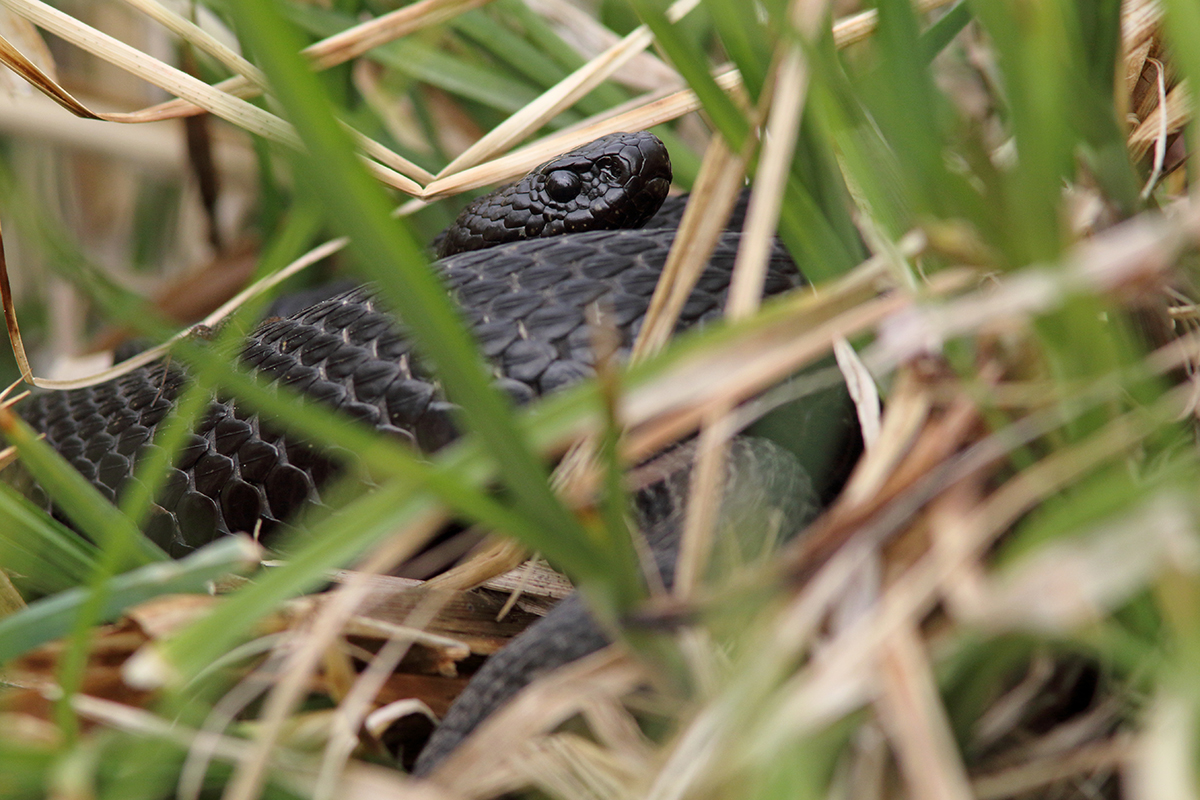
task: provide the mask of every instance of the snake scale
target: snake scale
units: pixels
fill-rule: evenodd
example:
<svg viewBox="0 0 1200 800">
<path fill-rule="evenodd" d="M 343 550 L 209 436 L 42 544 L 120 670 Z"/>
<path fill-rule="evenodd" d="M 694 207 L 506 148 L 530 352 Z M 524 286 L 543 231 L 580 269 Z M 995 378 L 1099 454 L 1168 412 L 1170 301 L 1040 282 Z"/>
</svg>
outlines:
<svg viewBox="0 0 1200 800">
<path fill-rule="evenodd" d="M 655 218 L 671 181 L 669 158 L 661 142 L 647 132 L 610 135 L 539 166 L 523 179 L 469 205 L 435 245 L 440 258 L 432 265 L 458 304 L 500 386 L 519 404 L 579 381 L 592 373 L 593 355 L 587 313 L 589 307 L 603 308 L 620 336 L 625 354 L 638 333 L 673 239 L 683 202 L 676 200 Z M 258 326 L 244 345 L 240 359 L 253 370 L 431 454 L 456 438 L 455 411 L 398 321 L 367 286 L 360 286 Z M 320 502 L 322 489 L 339 469 L 339 461 L 231 398 L 216 396 L 186 441 L 153 508 L 146 534 L 172 555 L 179 556 L 230 531 L 255 531 L 268 538 L 306 507 Z M 126 485 L 188 379 L 185 368 L 163 360 L 90 388 L 37 395 L 19 406 L 19 413 L 106 496 L 115 500 Z M 607 640 L 578 600 L 569 600 L 493 659 L 455 706 L 416 768 L 426 773 L 487 713 L 537 671 L 594 650 Z M 740 234 L 725 231 L 680 316 L 677 330 L 691 327 L 721 316 Z M 770 255 L 764 293 L 777 294 L 804 283 L 789 255 L 777 244 Z M 668 543 L 677 524 L 669 512 L 641 519 L 651 538 Z M 673 559 L 671 546 L 662 545 L 660 569 Z"/>
</svg>

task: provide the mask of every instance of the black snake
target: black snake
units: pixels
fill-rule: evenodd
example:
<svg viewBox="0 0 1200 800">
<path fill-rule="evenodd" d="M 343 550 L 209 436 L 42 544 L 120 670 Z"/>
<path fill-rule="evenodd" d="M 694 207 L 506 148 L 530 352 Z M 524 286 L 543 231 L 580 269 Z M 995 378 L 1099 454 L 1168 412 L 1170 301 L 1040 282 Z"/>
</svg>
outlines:
<svg viewBox="0 0 1200 800">
<path fill-rule="evenodd" d="M 648 133 L 612 134 L 544 164 L 519 181 L 469 205 L 436 245 L 440 259 L 433 265 L 463 313 L 499 383 L 519 404 L 578 381 L 591 374 L 593 353 L 585 311 L 601 302 L 628 350 L 637 334 L 675 234 L 681 202 L 654 218 L 672 180 L 664 145 Z M 371 286 L 361 286 L 259 326 L 245 343 L 241 359 L 253 370 L 431 453 L 456 438 L 454 411 L 398 322 L 377 300 Z M 153 508 L 146 534 L 172 555 L 180 555 L 232 530 L 270 532 L 319 499 L 322 488 L 339 468 L 336 461 L 234 399 L 215 397 L 184 445 Z M 105 495 L 116 499 L 149 448 L 187 378 L 185 370 L 164 360 L 91 388 L 38 395 L 19 406 L 20 414 Z M 606 640 L 574 599 L 535 626 L 488 666 L 454 707 L 417 767 L 426 772 L 491 708 L 531 676 L 530 654 L 542 650 L 541 668 L 595 649 Z M 740 234 L 722 233 L 709 264 L 683 310 L 677 328 L 686 328 L 721 316 Z M 765 292 L 774 295 L 804 282 L 788 254 L 777 244 L 770 255 Z M 673 515 L 659 513 L 642 520 L 662 543 L 672 539 Z"/>
</svg>

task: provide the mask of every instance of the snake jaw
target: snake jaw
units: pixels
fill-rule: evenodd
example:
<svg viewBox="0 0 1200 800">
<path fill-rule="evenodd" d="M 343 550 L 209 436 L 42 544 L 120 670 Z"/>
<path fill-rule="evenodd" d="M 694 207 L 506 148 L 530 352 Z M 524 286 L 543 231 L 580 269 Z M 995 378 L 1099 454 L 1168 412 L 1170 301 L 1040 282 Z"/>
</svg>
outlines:
<svg viewBox="0 0 1200 800">
<path fill-rule="evenodd" d="M 669 154 L 660 140 L 648 132 L 612 133 L 543 164 L 518 181 L 467 205 L 440 244 L 437 254 L 441 257 L 523 239 L 568 233 L 641 227 L 659 209 L 668 192 L 672 175 Z"/>
</svg>

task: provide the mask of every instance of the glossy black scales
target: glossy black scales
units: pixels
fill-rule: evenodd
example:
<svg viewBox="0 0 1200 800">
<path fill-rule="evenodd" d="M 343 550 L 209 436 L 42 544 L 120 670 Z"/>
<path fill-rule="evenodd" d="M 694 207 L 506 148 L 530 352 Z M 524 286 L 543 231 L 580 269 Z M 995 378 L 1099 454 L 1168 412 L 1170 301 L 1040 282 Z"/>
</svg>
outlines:
<svg viewBox="0 0 1200 800">
<path fill-rule="evenodd" d="M 490 247 L 501 243 L 587 231 L 640 228 L 656 213 L 668 193 L 672 175 L 670 157 L 661 140 L 646 132 L 621 132 L 605 136 L 538 166 L 520 180 L 469 203 L 435 246 L 440 257 Z"/>
<path fill-rule="evenodd" d="M 609 313 L 626 349 L 635 339 L 674 235 L 673 230 L 591 232 L 508 244 L 442 259 L 435 265 L 465 314 L 500 385 L 520 403 L 591 375 L 592 353 L 586 316 L 592 303 Z M 430 453 L 456 437 L 451 409 L 401 326 L 368 288 L 362 286 L 260 327 L 246 343 L 242 359 L 264 374 Z M 171 553 L 180 554 L 231 530 L 268 532 L 320 497 L 319 490 L 337 468 L 329 458 L 227 400 L 216 399 L 190 438 L 156 505 L 148 533 Z M 156 427 L 170 411 L 185 376 L 158 363 L 97 387 L 37 396 L 18 407 L 22 415 L 108 497 L 116 497 L 130 478 L 135 460 L 149 448 Z M 678 327 L 685 328 L 721 315 L 739 235 L 725 234 L 684 310 Z M 775 294 L 800 284 L 798 271 L 781 247 L 773 251 L 765 292 Z"/>
</svg>

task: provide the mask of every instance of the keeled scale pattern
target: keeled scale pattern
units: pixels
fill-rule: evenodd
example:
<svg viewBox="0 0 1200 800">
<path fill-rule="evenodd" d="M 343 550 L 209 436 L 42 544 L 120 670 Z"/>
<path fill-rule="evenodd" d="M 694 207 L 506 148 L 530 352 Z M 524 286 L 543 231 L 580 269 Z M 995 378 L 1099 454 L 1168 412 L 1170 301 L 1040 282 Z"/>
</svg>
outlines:
<svg viewBox="0 0 1200 800">
<path fill-rule="evenodd" d="M 521 403 L 591 375 L 592 353 L 585 309 L 598 300 L 608 309 L 627 349 L 636 336 L 674 235 L 674 230 L 593 232 L 510 244 L 442 259 L 437 265 L 449 290 L 460 304 L 500 385 Z M 399 323 L 376 299 L 370 287 L 359 287 L 283 319 L 267 322 L 252 335 L 243 352 L 244 360 L 262 373 L 429 453 L 455 438 L 451 409 Z M 335 461 L 298 437 L 287 435 L 230 399 L 216 398 L 189 439 L 155 507 L 148 534 L 172 554 L 180 555 L 229 531 L 252 531 L 261 518 L 264 534 L 319 498 L 319 489 L 337 469 Z M 151 447 L 154 430 L 170 412 L 186 375 L 179 369 L 159 363 L 93 388 L 39 395 L 21 405 L 19 412 L 108 497 L 116 497 L 130 478 L 135 460 Z M 708 267 L 684 309 L 680 329 L 721 315 L 739 235 L 724 234 Z M 776 294 L 800 284 L 798 270 L 778 246 L 771 259 L 765 293 Z"/>
<path fill-rule="evenodd" d="M 669 191 L 672 173 L 668 150 L 658 138 L 648 132 L 612 133 L 544 163 L 518 181 L 479 198 L 465 207 L 435 246 L 441 256 L 487 248 L 505 242 L 597 230 L 640 229 L 657 211 Z M 574 189 L 558 196 L 552 186 L 555 178 L 572 177 Z"/>
</svg>

